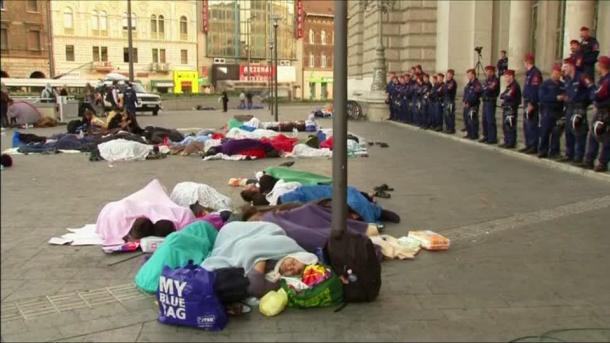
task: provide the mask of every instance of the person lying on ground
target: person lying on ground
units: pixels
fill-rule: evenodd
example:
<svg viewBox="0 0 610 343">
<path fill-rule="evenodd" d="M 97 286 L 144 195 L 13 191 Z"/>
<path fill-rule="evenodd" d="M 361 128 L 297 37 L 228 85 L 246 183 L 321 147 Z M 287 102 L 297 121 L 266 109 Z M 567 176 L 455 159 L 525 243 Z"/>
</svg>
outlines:
<svg viewBox="0 0 610 343">
<path fill-rule="evenodd" d="M 278 151 L 274 149 L 271 144 L 255 139 L 231 139 L 217 146 L 209 148 L 205 155 L 206 156 L 213 156 L 220 153 L 230 156 L 235 155 L 243 155 L 256 158 L 266 158 L 279 157 L 280 155 Z"/>
<path fill-rule="evenodd" d="M 258 185 L 248 185 L 246 189 L 241 192 L 241 196 L 243 200 L 257 206 L 264 205 L 275 205 L 293 202 L 305 203 L 318 201 L 332 198 L 332 186 L 328 185 L 301 185 L 295 182 L 288 183 L 276 179 L 268 175 L 263 175 L 259 180 Z M 376 223 L 382 221 L 386 221 L 396 223 L 400 223 L 400 218 L 396 213 L 384 209 L 374 202 L 374 198 L 369 194 L 361 192 L 357 189 L 353 187 L 347 187 L 347 202 L 351 212 L 352 219 L 360 220 L 370 223 Z"/>
<path fill-rule="evenodd" d="M 309 203 L 304 205 L 300 205 L 293 203 L 276 206 L 259 207 L 251 206 L 245 206 L 242 210 L 242 220 L 247 221 L 261 221 L 274 223 L 281 227 L 289 237 L 293 239 L 308 252 L 315 253 L 321 248 L 325 246 L 331 234 L 331 210 L 328 202 L 323 202 L 319 203 Z M 379 226 L 348 218 L 346 222 L 346 230 L 354 234 L 371 237 L 379 235 Z"/>
<path fill-rule="evenodd" d="M 306 252 L 296 241 L 289 237 L 283 229 L 277 225 L 269 222 L 258 222 L 254 221 L 242 222 L 230 222 L 219 232 L 213 249 L 208 258 L 204 260 L 201 266 L 206 269 L 212 271 L 222 268 L 243 268 L 250 281 L 248 295 L 259 298 L 270 291 L 279 289 L 280 285 L 279 281 L 283 277 L 296 276 L 301 275 L 305 266 L 319 262 L 316 255 Z"/>
<path fill-rule="evenodd" d="M 140 240 L 143 238 L 151 236 L 160 237 L 165 237 L 171 233 L 176 231 L 175 225 L 172 221 L 163 219 L 164 220 L 159 220 L 153 224 L 153 222 L 149 218 L 141 217 L 136 219 L 132 225 L 130 230 L 128 234 L 123 238 L 125 242 L 135 242 Z"/>
</svg>

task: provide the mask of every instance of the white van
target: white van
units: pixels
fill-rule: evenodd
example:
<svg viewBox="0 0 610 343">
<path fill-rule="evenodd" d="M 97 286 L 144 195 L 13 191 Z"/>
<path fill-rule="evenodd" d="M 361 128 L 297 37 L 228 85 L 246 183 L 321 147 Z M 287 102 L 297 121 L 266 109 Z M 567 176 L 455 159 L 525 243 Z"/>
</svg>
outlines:
<svg viewBox="0 0 610 343">
<path fill-rule="evenodd" d="M 161 99 L 159 95 L 152 93 L 147 92 L 141 84 L 136 81 L 132 83 L 133 87 L 136 92 L 137 97 L 136 112 L 152 112 L 152 116 L 156 116 L 161 108 Z M 125 81 L 127 81 L 127 78 L 120 78 L 106 77 L 98 86 L 98 87 L 102 85 L 111 86 L 114 80 L 118 81 L 119 89 L 122 91 L 125 86 Z M 106 107 L 110 107 L 111 104 L 104 100 Z"/>
</svg>

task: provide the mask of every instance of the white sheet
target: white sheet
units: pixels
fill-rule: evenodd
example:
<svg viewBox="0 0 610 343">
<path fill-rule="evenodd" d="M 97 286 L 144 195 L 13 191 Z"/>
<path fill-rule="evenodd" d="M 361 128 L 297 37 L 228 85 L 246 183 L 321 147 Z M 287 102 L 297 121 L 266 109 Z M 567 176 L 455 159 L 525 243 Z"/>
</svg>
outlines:
<svg viewBox="0 0 610 343">
<path fill-rule="evenodd" d="M 102 245 L 103 243 L 101 238 L 95 232 L 96 227 L 95 224 L 88 224 L 80 228 L 68 228 L 69 233 L 67 233 L 59 237 L 54 237 L 49 240 L 48 243 L 54 245 L 63 245 L 68 244 L 73 246 L 92 245 Z"/>
</svg>

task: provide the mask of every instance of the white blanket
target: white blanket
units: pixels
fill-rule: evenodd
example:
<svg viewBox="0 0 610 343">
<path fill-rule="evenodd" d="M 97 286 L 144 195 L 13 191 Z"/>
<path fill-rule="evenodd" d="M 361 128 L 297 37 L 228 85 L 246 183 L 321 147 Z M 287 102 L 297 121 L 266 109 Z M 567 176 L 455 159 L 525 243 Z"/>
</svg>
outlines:
<svg viewBox="0 0 610 343">
<path fill-rule="evenodd" d="M 204 184 L 192 182 L 183 182 L 176 184 L 170 196 L 171 200 L 180 206 L 187 207 L 197 202 L 202 206 L 206 208 L 210 208 L 216 211 L 230 210 L 232 205 L 231 199 L 219 192 L 211 186 Z"/>
<path fill-rule="evenodd" d="M 320 149 L 316 149 L 304 144 L 296 144 L 292 152 L 285 155 L 287 157 L 301 158 L 316 157 L 332 157 L 332 150 L 325 148 Z"/>
<path fill-rule="evenodd" d="M 99 144 L 98 147 L 100 154 L 104 159 L 110 162 L 122 161 L 145 160 L 149 153 L 153 150 L 153 146 L 123 139 L 118 139 Z"/>
<path fill-rule="evenodd" d="M 244 155 L 228 155 L 220 153 L 213 155 L 204 157 L 203 159 L 204 161 L 215 160 L 232 160 L 230 161 L 244 160 L 248 158 L 248 156 Z M 251 159 L 255 159 L 255 157 L 251 157 Z"/>
<path fill-rule="evenodd" d="M 250 138 L 254 139 L 258 139 L 266 137 L 273 137 L 278 135 L 279 133 L 275 131 L 271 130 L 261 129 L 257 129 L 251 132 L 246 130 L 243 130 L 239 128 L 231 128 L 226 135 L 227 138 L 239 139 Z"/>
</svg>

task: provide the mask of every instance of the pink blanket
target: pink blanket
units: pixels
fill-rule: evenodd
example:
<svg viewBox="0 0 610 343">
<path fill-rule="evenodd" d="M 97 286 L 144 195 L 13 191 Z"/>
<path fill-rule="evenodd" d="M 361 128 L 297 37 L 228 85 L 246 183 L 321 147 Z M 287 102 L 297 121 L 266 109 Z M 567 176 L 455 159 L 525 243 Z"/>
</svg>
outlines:
<svg viewBox="0 0 610 343">
<path fill-rule="evenodd" d="M 196 220 L 192 212 L 189 208 L 179 206 L 172 201 L 167 194 L 158 180 L 154 179 L 144 188 L 120 200 L 106 204 L 99 214 L 96 224 L 96 232 L 102 239 L 104 245 L 114 245 L 124 243 L 123 238 L 129 231 L 134 221 L 140 217 L 148 217 L 153 223 L 163 219 L 173 221 L 178 231 L 195 220 Z"/>
</svg>

